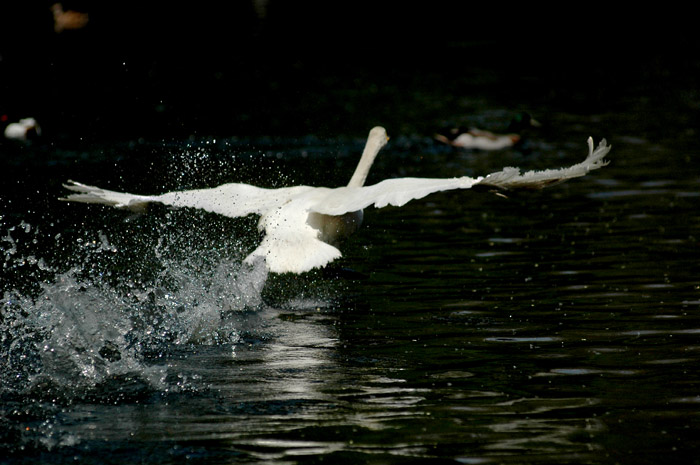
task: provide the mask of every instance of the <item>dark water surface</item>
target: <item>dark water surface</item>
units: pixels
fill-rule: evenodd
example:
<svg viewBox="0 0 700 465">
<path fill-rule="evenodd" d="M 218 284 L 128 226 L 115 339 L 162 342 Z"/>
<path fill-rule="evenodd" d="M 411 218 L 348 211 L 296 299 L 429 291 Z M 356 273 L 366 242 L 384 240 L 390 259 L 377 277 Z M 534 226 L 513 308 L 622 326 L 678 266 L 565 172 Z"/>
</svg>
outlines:
<svg viewBox="0 0 700 465">
<path fill-rule="evenodd" d="M 67 107 L 35 104 L 47 126 L 40 141 L 0 143 L 4 182 L 0 192 L 1 301 L 0 330 L 0 463 L 276 463 L 453 463 L 457 464 L 700 463 L 700 205 L 698 60 L 687 55 L 668 56 L 661 46 L 626 50 L 621 44 L 592 40 L 596 58 L 565 56 L 561 68 L 552 60 L 560 52 L 517 57 L 515 69 L 494 58 L 507 42 L 465 40 L 455 32 L 426 43 L 443 46 L 440 56 L 479 51 L 473 62 L 404 61 L 409 54 L 388 47 L 388 56 L 403 59 L 381 68 L 356 50 L 347 64 L 337 57 L 323 65 L 312 61 L 310 50 L 272 65 L 251 54 L 235 62 L 258 66 L 232 78 L 235 63 L 209 49 L 200 74 L 190 68 L 183 78 L 165 74 L 183 69 L 176 52 L 137 55 L 133 46 L 93 63 L 100 72 L 127 63 L 145 73 L 121 71 L 103 92 Z M 156 208 L 142 216 L 99 207 L 58 202 L 65 179 L 146 194 L 239 181 L 274 187 L 297 184 L 342 185 L 349 179 L 370 126 L 385 124 L 392 140 L 374 164 L 368 183 L 390 177 L 480 175 L 514 165 L 524 169 L 558 167 L 583 160 L 588 135 L 612 143 L 609 167 L 541 192 L 513 193 L 506 198 L 483 192 L 443 192 L 398 208 L 365 211 L 365 225 L 342 248 L 344 257 L 326 269 L 297 276 L 266 276 L 262 269 L 242 267 L 241 260 L 257 243 L 256 218 L 229 219 L 206 213 Z M 446 121 L 464 121 L 498 131 L 520 109 L 544 122 L 523 147 L 493 152 L 454 150 L 432 141 L 432 132 Z M 200 91 L 174 91 L 193 75 Z M 123 113 L 100 107 L 124 98 Z M 14 80 L 11 53 L 0 63 Z M 56 76 L 73 83 L 54 58 Z M 247 82 L 258 97 L 235 86 Z M 387 30 L 378 37 L 396 46 Z M 585 50 L 584 40 L 575 42 L 575 52 Z M 312 33 L 292 44 L 309 44 Z M 53 104 L 68 98 L 52 92 Z"/>
</svg>

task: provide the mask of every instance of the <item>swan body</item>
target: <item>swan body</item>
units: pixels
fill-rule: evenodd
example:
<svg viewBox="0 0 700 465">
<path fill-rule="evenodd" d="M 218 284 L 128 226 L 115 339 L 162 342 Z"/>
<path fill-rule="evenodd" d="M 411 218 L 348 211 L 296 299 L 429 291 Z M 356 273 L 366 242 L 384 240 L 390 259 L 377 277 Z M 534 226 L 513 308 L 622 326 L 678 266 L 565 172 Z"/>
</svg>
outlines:
<svg viewBox="0 0 700 465">
<path fill-rule="evenodd" d="M 230 217 L 239 217 L 255 214 L 260 216 L 258 228 L 265 233 L 260 244 L 245 260 L 248 264 L 262 257 L 271 273 L 300 273 L 324 266 L 342 255 L 337 244 L 358 228 L 362 222 L 363 210 L 371 205 L 380 208 L 391 205 L 399 207 L 414 199 L 419 199 L 436 192 L 480 186 L 502 190 L 529 188 L 536 189 L 584 175 L 607 164 L 604 158 L 611 149 L 603 139 L 594 151 L 592 138 L 588 139 L 589 153 L 584 161 L 566 168 L 522 173 L 516 168 L 507 168 L 484 177 L 459 177 L 442 179 L 420 178 L 401 178 L 389 179 L 365 187 L 365 181 L 373 161 L 388 139 L 384 128 L 376 127 L 371 130 L 361 159 L 348 185 L 337 188 L 298 186 L 270 189 L 239 183 L 226 184 L 213 188 L 170 192 L 159 195 L 147 196 L 111 191 L 70 181 L 64 187 L 77 193 L 60 199 L 73 202 L 96 203 L 141 212 L 151 203 L 158 203 L 174 207 L 196 208 Z"/>
</svg>

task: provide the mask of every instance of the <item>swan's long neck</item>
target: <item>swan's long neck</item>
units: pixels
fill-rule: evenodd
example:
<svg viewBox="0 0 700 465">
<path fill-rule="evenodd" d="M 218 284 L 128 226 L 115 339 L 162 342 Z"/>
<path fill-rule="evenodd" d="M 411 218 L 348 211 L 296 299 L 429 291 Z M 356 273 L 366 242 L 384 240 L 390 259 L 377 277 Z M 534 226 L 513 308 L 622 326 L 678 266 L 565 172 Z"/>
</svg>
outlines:
<svg viewBox="0 0 700 465">
<path fill-rule="evenodd" d="M 347 186 L 350 187 L 362 187 L 364 184 L 370 169 L 377 155 L 383 146 L 387 144 L 388 138 L 385 129 L 381 127 L 375 127 L 370 132 L 363 152 L 360 160 L 352 177 Z"/>
</svg>

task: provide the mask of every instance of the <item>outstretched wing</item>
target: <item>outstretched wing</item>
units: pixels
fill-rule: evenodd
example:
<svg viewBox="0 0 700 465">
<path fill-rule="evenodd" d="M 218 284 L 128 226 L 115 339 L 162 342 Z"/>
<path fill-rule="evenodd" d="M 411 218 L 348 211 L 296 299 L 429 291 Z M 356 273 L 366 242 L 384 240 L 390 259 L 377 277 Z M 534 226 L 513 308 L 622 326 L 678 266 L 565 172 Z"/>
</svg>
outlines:
<svg viewBox="0 0 700 465">
<path fill-rule="evenodd" d="M 531 171 L 521 174 L 519 169 L 510 167 L 491 174 L 482 179 L 478 184 L 489 187 L 493 187 L 506 190 L 523 189 L 540 189 L 574 178 L 586 175 L 589 171 L 598 169 L 607 165 L 610 161 L 604 160 L 611 148 L 603 138 L 595 150 L 593 140 L 590 136 L 587 141 L 589 150 L 587 158 L 582 162 L 565 168 L 536 171 Z"/>
<path fill-rule="evenodd" d="M 74 181 L 69 181 L 64 187 L 78 193 L 69 195 L 61 200 L 75 202 L 104 204 L 118 208 L 127 209 L 138 212 L 145 210 L 149 203 L 158 203 L 175 207 L 187 207 L 200 209 L 230 217 L 240 217 L 252 214 L 263 215 L 268 211 L 282 205 L 290 199 L 307 191 L 312 188 L 305 186 L 300 186 L 277 189 L 267 189 L 239 183 L 224 184 L 215 188 L 169 192 L 161 195 L 146 196 L 112 191 L 82 184 Z"/>
<path fill-rule="evenodd" d="M 401 178 L 385 180 L 374 185 L 363 187 L 347 187 L 335 189 L 320 201 L 311 206 L 312 211 L 328 215 L 337 215 L 360 210 L 372 205 L 379 208 L 390 205 L 401 206 L 414 199 L 419 199 L 436 192 L 458 189 L 468 189 L 478 186 L 490 187 L 503 190 L 526 189 L 540 189 L 569 179 L 586 175 L 589 171 L 601 168 L 607 164 L 604 158 L 611 148 L 603 138 L 595 151 L 592 138 L 588 139 L 589 154 L 583 162 L 564 168 L 522 173 L 518 168 L 509 167 L 484 177 L 473 178 L 464 177 L 440 179 L 420 178 Z"/>
</svg>

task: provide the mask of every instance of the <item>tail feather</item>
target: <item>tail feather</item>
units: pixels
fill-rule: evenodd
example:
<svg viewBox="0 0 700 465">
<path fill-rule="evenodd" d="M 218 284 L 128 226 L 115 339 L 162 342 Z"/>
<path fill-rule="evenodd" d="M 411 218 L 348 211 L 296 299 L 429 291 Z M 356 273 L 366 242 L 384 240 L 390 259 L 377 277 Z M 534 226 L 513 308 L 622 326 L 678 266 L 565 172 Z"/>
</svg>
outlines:
<svg viewBox="0 0 700 465">
<path fill-rule="evenodd" d="M 70 180 L 63 186 L 67 189 L 78 193 L 69 195 L 58 200 L 65 201 L 108 205 L 121 209 L 127 209 L 139 213 L 146 210 L 149 203 L 159 201 L 154 197 L 117 192 L 83 184 Z"/>
<path fill-rule="evenodd" d="M 259 257 L 264 259 L 270 271 L 276 273 L 302 273 L 317 268 L 321 268 L 342 255 L 338 249 L 318 239 L 301 235 L 295 238 L 273 237 L 266 235 L 260 244 L 243 262 L 251 264 Z"/>
</svg>

